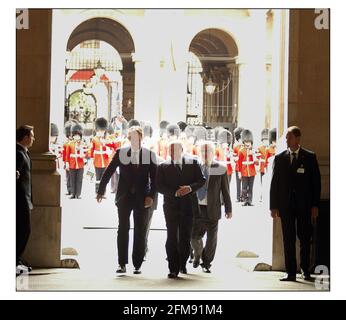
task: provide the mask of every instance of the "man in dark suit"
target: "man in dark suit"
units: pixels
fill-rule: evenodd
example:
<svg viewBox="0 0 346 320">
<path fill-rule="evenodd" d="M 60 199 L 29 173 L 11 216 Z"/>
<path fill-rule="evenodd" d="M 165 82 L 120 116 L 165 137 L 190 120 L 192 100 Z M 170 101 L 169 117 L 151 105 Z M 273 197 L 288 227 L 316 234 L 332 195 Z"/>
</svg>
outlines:
<svg viewBox="0 0 346 320">
<path fill-rule="evenodd" d="M 318 207 L 320 198 L 321 182 L 320 173 L 316 155 L 312 152 L 305 149 L 300 146 L 301 131 L 298 127 L 294 126 L 287 129 L 286 140 L 288 149 L 275 156 L 273 167 L 273 171 L 270 189 L 270 207 L 272 218 L 280 217 L 281 219 L 285 254 L 285 262 L 287 274 L 281 281 L 295 281 L 297 268 L 296 257 L 296 234 L 300 241 L 300 254 L 302 277 L 306 280 L 310 280 L 310 249 L 312 233 L 312 227 L 316 220 L 318 215 Z"/>
<path fill-rule="evenodd" d="M 225 207 L 225 217 L 229 220 L 232 216 L 232 205 L 230 197 L 229 182 L 226 167 L 219 163 L 214 161 L 215 149 L 212 142 L 203 142 L 199 147 L 202 172 L 206 179 L 205 184 L 197 192 L 200 210 L 198 215 L 194 216 L 192 231 L 192 238 L 191 242 L 194 253 L 194 258 L 193 267 L 196 268 L 200 265 L 200 259 L 202 259 L 202 268 L 205 273 L 210 273 L 210 267 L 215 255 L 217 243 L 218 222 L 221 217 L 221 210 L 222 200 Z M 205 247 L 203 249 L 203 238 L 206 233 L 207 235 Z"/>
<path fill-rule="evenodd" d="M 30 156 L 28 150 L 32 145 L 35 139 L 33 128 L 32 126 L 25 125 L 19 127 L 16 131 L 16 139 L 17 143 L 16 148 L 16 267 L 17 265 L 16 273 L 19 274 L 31 271 L 31 267 L 25 265 L 21 258 L 27 244 L 31 231 L 30 218 L 31 210 L 33 209 L 32 194 L 31 169 L 32 166 Z"/>
<path fill-rule="evenodd" d="M 145 248 L 146 230 L 148 215 L 148 209 L 152 206 L 156 191 L 156 171 L 157 167 L 155 154 L 146 148 L 141 147 L 141 143 L 143 134 L 140 126 L 132 126 L 128 132 L 128 139 L 130 140 L 131 146 L 118 149 L 115 154 L 111 162 L 103 174 L 98 191 L 97 197 L 97 201 L 101 202 L 108 182 L 119 166 L 119 183 L 115 200 L 118 211 L 119 222 L 117 242 L 119 266 L 116 273 L 125 273 L 128 260 L 128 246 L 129 238 L 130 216 L 133 210 L 134 228 L 134 237 L 132 257 L 133 264 L 135 269 L 133 274 L 141 274 L 140 270 L 145 254 Z"/>
<path fill-rule="evenodd" d="M 164 202 L 163 206 L 167 229 L 166 253 L 168 258 L 169 278 L 177 278 L 179 272 L 187 274 L 186 265 L 190 252 L 190 245 L 193 215 L 198 215 L 199 207 L 196 192 L 206 182 L 197 160 L 182 155 L 183 149 L 181 142 L 176 141 L 172 141 L 168 147 L 170 159 L 159 165 L 157 173 L 157 190 L 164 195 Z"/>
</svg>

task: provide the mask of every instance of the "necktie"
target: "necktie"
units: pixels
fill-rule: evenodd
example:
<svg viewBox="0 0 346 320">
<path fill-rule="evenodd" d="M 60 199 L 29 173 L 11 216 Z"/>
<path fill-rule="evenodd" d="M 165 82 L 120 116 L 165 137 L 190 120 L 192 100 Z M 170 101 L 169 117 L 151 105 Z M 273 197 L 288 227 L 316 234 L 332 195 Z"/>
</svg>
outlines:
<svg viewBox="0 0 346 320">
<path fill-rule="evenodd" d="M 292 169 L 296 168 L 297 162 L 297 156 L 295 152 L 293 152 L 292 155 L 293 156 L 291 165 Z"/>
<path fill-rule="evenodd" d="M 207 195 L 207 190 L 208 190 L 207 186 L 208 184 L 208 180 L 209 174 L 207 166 L 203 166 L 203 167 L 202 171 L 205 178 L 206 178 L 206 182 L 205 183 L 201 188 L 197 190 L 197 195 L 199 200 L 203 200 Z"/>
<path fill-rule="evenodd" d="M 180 163 L 176 163 L 175 166 L 178 170 L 180 173 L 182 170 L 182 165 Z"/>
</svg>

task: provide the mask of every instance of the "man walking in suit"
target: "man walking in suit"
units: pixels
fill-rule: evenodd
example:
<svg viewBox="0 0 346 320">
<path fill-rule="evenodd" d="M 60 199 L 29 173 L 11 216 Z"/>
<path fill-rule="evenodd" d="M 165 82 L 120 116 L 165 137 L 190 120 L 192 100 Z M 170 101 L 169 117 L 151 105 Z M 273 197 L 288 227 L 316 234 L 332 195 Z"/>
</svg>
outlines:
<svg viewBox="0 0 346 320">
<path fill-rule="evenodd" d="M 135 270 L 133 274 L 141 274 L 140 270 L 145 254 L 145 248 L 146 230 L 148 215 L 148 209 L 152 206 L 156 191 L 156 157 L 153 152 L 145 148 L 141 147 L 141 143 L 143 135 L 141 127 L 137 126 L 133 126 L 128 131 L 128 138 L 130 141 L 130 146 L 124 147 L 117 150 L 111 162 L 103 174 L 100 183 L 97 196 L 97 201 L 101 202 L 108 182 L 119 166 L 119 183 L 115 199 L 119 217 L 117 244 L 119 266 L 116 273 L 126 273 L 126 264 L 128 264 L 128 246 L 129 238 L 130 218 L 131 212 L 133 212 L 134 226 L 134 238 L 132 255 L 132 259 Z"/>
<path fill-rule="evenodd" d="M 218 222 L 221 217 L 221 195 L 225 208 L 225 217 L 229 220 L 232 216 L 232 205 L 230 197 L 229 182 L 227 174 L 227 168 L 214 160 L 215 148 L 211 142 L 203 142 L 200 146 L 200 158 L 202 166 L 202 172 L 206 180 L 205 184 L 197 192 L 198 199 L 200 210 L 198 215 L 194 216 L 192 231 L 192 238 L 191 242 L 194 253 L 194 258 L 193 267 L 196 268 L 200 265 L 200 259 L 202 259 L 202 268 L 205 273 L 210 273 L 210 267 L 215 255 L 217 243 Z M 203 249 L 203 238 L 206 233 L 207 235 L 205 247 Z"/>
<path fill-rule="evenodd" d="M 286 140 L 288 149 L 275 156 L 273 167 L 273 171 L 270 189 L 270 207 L 272 218 L 280 217 L 281 219 L 285 254 L 285 262 L 287 274 L 281 281 L 295 281 L 297 268 L 296 257 L 296 234 L 300 241 L 300 264 L 302 273 L 302 277 L 306 280 L 310 280 L 310 249 L 312 233 L 312 225 L 315 223 L 318 216 L 318 207 L 320 198 L 321 184 L 321 180 L 318 162 L 314 153 L 305 149 L 300 146 L 301 131 L 298 127 L 294 126 L 287 129 Z"/>
<path fill-rule="evenodd" d="M 168 259 L 168 263 L 169 271 L 168 278 L 177 278 L 179 272 L 187 274 L 186 265 L 190 252 L 190 242 L 191 236 L 193 215 L 196 215 L 199 210 L 196 192 L 206 182 L 197 160 L 182 155 L 183 147 L 181 142 L 177 141 L 171 141 L 168 148 L 171 159 L 166 161 L 159 165 L 157 175 L 157 190 L 164 195 L 164 202 L 163 206 L 167 229 L 166 251 Z"/>
<path fill-rule="evenodd" d="M 16 139 L 17 143 L 16 148 L 16 267 L 16 274 L 26 273 L 31 271 L 31 267 L 25 265 L 21 258 L 27 244 L 31 232 L 30 215 L 33 208 L 32 193 L 31 170 L 32 166 L 30 156 L 28 150 L 32 145 L 35 139 L 33 128 L 32 126 L 25 125 L 19 127 L 16 131 Z"/>
</svg>

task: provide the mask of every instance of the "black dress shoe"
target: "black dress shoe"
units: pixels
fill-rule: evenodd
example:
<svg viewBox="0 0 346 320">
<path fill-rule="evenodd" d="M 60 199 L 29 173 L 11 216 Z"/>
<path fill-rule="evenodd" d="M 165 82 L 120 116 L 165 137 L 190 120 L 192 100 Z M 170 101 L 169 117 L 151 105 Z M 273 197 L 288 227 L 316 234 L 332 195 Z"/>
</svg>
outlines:
<svg viewBox="0 0 346 320">
<path fill-rule="evenodd" d="M 178 276 L 176 272 L 172 272 L 168 274 L 168 278 L 171 279 L 176 279 Z"/>
<path fill-rule="evenodd" d="M 75 199 L 76 198 L 75 195 L 72 195 L 68 198 L 71 199 Z"/>
<path fill-rule="evenodd" d="M 296 281 L 296 275 L 288 275 L 290 274 L 287 275 L 280 279 L 280 281 L 287 282 L 287 281 L 294 282 Z"/>
<path fill-rule="evenodd" d="M 33 267 L 29 266 L 27 262 L 22 260 L 23 259 L 20 259 L 18 264 L 16 265 L 20 265 L 26 268 L 28 272 L 31 272 L 32 270 L 32 268 Z"/>
<path fill-rule="evenodd" d="M 141 268 L 134 268 L 136 269 L 132 272 L 137 275 L 142 273 L 140 269 Z"/>
<path fill-rule="evenodd" d="M 198 259 L 196 262 L 196 259 L 193 263 L 193 268 L 198 268 L 200 264 L 200 262 Z"/>
<path fill-rule="evenodd" d="M 201 264 L 202 270 L 204 273 L 211 273 L 210 268 L 211 267 L 203 264 Z"/>
<path fill-rule="evenodd" d="M 310 273 L 302 271 L 301 276 L 301 278 L 307 281 L 311 281 L 312 279 Z"/>
<path fill-rule="evenodd" d="M 184 267 L 180 269 L 180 273 L 185 274 L 187 274 L 187 270 L 186 267 Z"/>
<path fill-rule="evenodd" d="M 72 193 L 68 192 L 64 194 L 67 196 L 72 195 L 70 194 Z"/>
<path fill-rule="evenodd" d="M 117 271 L 116 269 L 116 273 L 122 273 L 120 274 L 126 273 L 126 266 L 123 266 L 119 265 Z"/>
<path fill-rule="evenodd" d="M 246 202 L 241 205 L 243 206 L 248 206 L 248 203 Z"/>
</svg>

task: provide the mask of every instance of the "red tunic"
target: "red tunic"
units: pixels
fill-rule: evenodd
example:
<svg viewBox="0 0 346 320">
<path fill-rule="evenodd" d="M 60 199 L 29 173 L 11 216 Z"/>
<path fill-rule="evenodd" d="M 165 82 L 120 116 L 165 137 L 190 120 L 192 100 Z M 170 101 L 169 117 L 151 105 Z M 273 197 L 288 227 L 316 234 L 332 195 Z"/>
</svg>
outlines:
<svg viewBox="0 0 346 320">
<path fill-rule="evenodd" d="M 69 169 L 79 169 L 84 168 L 84 160 L 86 156 L 86 154 L 83 148 L 83 147 L 80 146 L 80 142 L 71 141 L 68 145 L 66 149 L 66 160 L 69 164 Z"/>
<path fill-rule="evenodd" d="M 234 144 L 233 151 L 233 158 L 235 162 L 235 171 L 238 172 L 240 171 L 239 160 L 239 152 L 242 146 L 241 144 L 236 144 L 235 146 Z"/>
<path fill-rule="evenodd" d="M 260 171 L 261 173 L 265 173 L 266 167 L 266 158 L 265 160 L 266 152 L 266 147 L 263 145 L 262 145 L 258 147 L 256 151 L 256 156 L 260 164 Z"/>
<path fill-rule="evenodd" d="M 249 153 L 250 150 L 244 147 L 242 147 L 239 152 L 239 165 L 242 177 L 251 177 L 256 175 L 256 170 L 255 165 L 258 163 L 253 154 L 254 153 L 250 154 Z"/>
<path fill-rule="evenodd" d="M 90 157 L 94 159 L 94 166 L 97 168 L 104 168 L 108 166 L 109 162 L 108 148 L 105 143 L 101 142 L 99 137 L 93 137 L 90 152 Z"/>
</svg>

